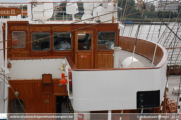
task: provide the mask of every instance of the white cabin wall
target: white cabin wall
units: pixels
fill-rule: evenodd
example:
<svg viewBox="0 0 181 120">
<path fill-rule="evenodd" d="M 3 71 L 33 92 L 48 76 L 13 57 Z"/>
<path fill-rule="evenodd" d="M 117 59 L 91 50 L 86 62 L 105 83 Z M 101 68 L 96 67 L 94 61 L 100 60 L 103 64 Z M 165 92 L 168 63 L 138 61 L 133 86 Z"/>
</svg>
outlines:
<svg viewBox="0 0 181 120">
<path fill-rule="evenodd" d="M 91 111 L 108 110 L 133 109 L 137 109 L 137 105 L 136 98 L 137 91 L 145 91 L 160 90 L 160 105 L 163 99 L 163 98 L 166 81 L 166 67 L 167 63 L 166 63 L 159 69 L 151 69 L 123 70 L 119 70 L 97 71 L 72 71 L 73 83 L 73 106 L 74 110 L 81 111 Z"/>
<path fill-rule="evenodd" d="M 63 61 L 65 61 L 65 59 L 35 59 L 33 60 L 11 60 L 12 67 L 10 69 L 10 74 L 11 80 L 15 80 L 20 79 L 18 80 L 24 79 L 42 79 L 42 74 L 48 74 L 48 73 L 52 74 L 52 79 L 61 78 L 61 75 L 62 71 L 58 69 L 61 67 L 62 67 Z"/>
</svg>

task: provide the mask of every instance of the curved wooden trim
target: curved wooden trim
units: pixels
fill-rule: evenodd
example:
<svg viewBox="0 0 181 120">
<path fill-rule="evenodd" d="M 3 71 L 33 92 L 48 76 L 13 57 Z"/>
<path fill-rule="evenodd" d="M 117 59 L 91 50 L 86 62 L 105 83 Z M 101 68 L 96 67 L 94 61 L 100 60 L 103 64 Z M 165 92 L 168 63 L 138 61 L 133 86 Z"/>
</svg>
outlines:
<svg viewBox="0 0 181 120">
<path fill-rule="evenodd" d="M 75 65 L 72 60 L 71 60 L 69 56 L 67 56 L 65 57 L 70 66 L 72 70 L 76 70 L 77 69 Z"/>
<path fill-rule="evenodd" d="M 156 45 L 157 46 L 155 54 L 154 62 L 153 63 L 157 66 L 155 67 L 138 68 L 118 68 L 102 69 L 77 69 L 74 64 L 68 56 L 66 56 L 66 58 L 72 70 L 77 71 L 99 71 L 116 70 L 133 70 L 150 69 L 158 69 L 162 67 L 165 63 L 167 60 L 167 55 L 168 57 L 167 50 L 160 45 L 156 43 L 149 41 L 144 40 L 142 39 L 138 39 L 137 45 L 136 48 L 135 53 L 143 56 L 152 61 L 155 49 Z M 134 47 L 134 43 L 136 38 L 131 37 L 119 36 L 122 39 L 119 39 L 119 44 L 122 48 L 124 50 L 132 52 Z"/>
</svg>

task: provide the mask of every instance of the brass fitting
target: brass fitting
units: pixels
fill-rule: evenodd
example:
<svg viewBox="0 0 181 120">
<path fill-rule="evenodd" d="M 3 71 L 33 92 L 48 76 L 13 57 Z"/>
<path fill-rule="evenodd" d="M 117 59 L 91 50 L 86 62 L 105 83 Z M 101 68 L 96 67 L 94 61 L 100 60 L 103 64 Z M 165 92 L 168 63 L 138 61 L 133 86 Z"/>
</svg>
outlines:
<svg viewBox="0 0 181 120">
<path fill-rule="evenodd" d="M 65 71 L 65 66 L 67 65 L 63 64 L 61 68 L 59 68 L 59 70 L 64 71 Z"/>
</svg>

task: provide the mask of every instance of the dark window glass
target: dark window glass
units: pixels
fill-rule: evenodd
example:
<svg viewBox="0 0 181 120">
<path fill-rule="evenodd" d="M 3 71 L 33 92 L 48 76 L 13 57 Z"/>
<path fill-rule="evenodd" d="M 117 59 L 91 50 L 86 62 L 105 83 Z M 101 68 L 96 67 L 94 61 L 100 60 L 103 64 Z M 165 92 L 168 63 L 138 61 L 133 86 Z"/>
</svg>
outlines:
<svg viewBox="0 0 181 120">
<path fill-rule="evenodd" d="M 13 31 L 12 35 L 13 41 L 12 39 L 13 48 L 25 48 L 26 46 L 26 42 L 25 44 L 26 40 L 26 35 L 24 31 Z"/>
<path fill-rule="evenodd" d="M 78 50 L 91 50 L 91 34 L 78 34 Z"/>
<path fill-rule="evenodd" d="M 102 50 L 107 49 L 113 49 L 113 48 L 115 45 L 115 39 L 116 35 L 115 37 L 115 32 L 98 32 L 98 49 L 104 49 Z"/>
<path fill-rule="evenodd" d="M 46 51 L 50 50 L 50 34 L 48 33 L 33 33 L 32 36 L 32 50 L 35 51 Z"/>
<path fill-rule="evenodd" d="M 24 109 L 21 107 L 25 107 L 24 101 L 20 99 L 19 100 L 15 99 L 13 99 L 11 103 L 11 113 L 25 113 Z M 21 103 L 21 104 L 20 105 L 20 103 Z"/>
<path fill-rule="evenodd" d="M 71 33 L 61 33 L 63 34 L 59 33 L 54 33 L 53 43 L 54 45 L 54 50 L 71 50 Z"/>
</svg>

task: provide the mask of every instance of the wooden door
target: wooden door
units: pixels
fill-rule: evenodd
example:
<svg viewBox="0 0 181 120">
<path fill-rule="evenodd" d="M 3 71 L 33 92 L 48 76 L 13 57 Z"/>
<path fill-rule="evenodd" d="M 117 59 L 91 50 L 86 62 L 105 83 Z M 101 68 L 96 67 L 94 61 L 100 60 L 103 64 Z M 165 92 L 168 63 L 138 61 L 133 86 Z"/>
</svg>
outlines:
<svg viewBox="0 0 181 120">
<path fill-rule="evenodd" d="M 93 49 L 94 49 L 93 42 L 93 31 L 76 31 L 75 34 L 75 64 L 78 69 L 89 69 L 94 68 Z"/>
</svg>

